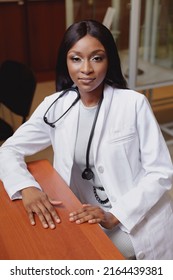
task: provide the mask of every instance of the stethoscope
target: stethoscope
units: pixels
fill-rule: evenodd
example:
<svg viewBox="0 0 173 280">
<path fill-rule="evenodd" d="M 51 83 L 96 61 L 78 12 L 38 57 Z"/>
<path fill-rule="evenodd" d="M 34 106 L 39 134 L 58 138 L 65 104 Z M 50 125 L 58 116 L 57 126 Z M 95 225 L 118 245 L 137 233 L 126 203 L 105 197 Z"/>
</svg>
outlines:
<svg viewBox="0 0 173 280">
<path fill-rule="evenodd" d="M 80 94 L 77 89 L 77 88 L 72 87 L 63 91 L 52 103 L 48 108 L 45 113 L 43 117 L 43 119 L 45 123 L 53 128 L 55 128 L 55 123 L 56 123 L 67 114 L 70 109 L 78 102 L 80 98 Z M 59 118 L 52 122 L 49 121 L 46 115 L 47 115 L 49 111 L 55 103 L 67 93 L 70 91 L 75 91 L 77 95 L 77 96 L 73 102 L 69 107 Z M 90 150 L 93 137 L 96 124 L 98 116 L 103 98 L 103 96 L 102 96 L 98 104 L 94 119 L 91 130 L 88 142 L 86 153 L 86 167 L 82 173 L 82 178 L 88 180 L 90 180 L 94 178 L 94 174 L 90 167 L 89 158 Z"/>
<path fill-rule="evenodd" d="M 66 115 L 69 110 L 79 101 L 80 97 L 80 95 L 77 89 L 73 87 L 74 88 L 70 88 L 63 91 L 52 103 L 48 108 L 45 113 L 43 117 L 45 123 L 52 127 L 53 128 L 55 128 L 55 123 L 59 121 L 62 117 Z M 77 96 L 73 102 L 67 110 L 56 120 L 52 122 L 49 122 L 46 116 L 51 108 L 52 108 L 53 105 L 69 91 L 74 91 L 77 95 Z"/>
</svg>

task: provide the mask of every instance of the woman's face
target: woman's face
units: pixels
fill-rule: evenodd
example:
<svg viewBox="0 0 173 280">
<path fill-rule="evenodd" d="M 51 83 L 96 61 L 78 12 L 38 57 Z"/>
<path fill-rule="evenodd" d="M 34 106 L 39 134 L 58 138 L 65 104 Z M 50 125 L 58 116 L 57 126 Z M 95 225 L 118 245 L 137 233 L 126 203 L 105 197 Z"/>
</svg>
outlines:
<svg viewBox="0 0 173 280">
<path fill-rule="evenodd" d="M 86 93 L 90 93 L 100 95 L 102 94 L 103 86 L 103 82 L 107 72 L 108 66 L 108 60 L 105 48 L 103 46 L 97 39 L 89 35 L 87 35 L 81 39 L 68 51 L 67 56 L 67 65 L 70 76 L 74 83 L 78 88 L 81 95 Z"/>
</svg>

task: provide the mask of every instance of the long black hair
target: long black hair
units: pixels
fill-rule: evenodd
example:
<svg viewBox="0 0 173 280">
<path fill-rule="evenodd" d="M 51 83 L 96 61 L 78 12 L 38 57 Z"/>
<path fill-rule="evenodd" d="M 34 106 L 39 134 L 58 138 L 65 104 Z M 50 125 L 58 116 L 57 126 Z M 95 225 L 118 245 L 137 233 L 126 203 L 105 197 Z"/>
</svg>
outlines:
<svg viewBox="0 0 173 280">
<path fill-rule="evenodd" d="M 116 44 L 112 35 L 108 28 L 107 28 L 102 24 L 94 20 L 85 20 L 73 24 L 66 30 L 65 34 L 59 49 L 56 67 L 56 87 L 57 91 L 63 90 L 68 88 L 72 86 L 73 82 L 70 77 L 67 66 L 67 55 L 68 51 L 72 48 L 75 43 L 88 34 L 89 35 L 99 40 L 104 47 L 106 51 L 108 59 L 108 70 L 104 81 L 108 84 L 118 88 L 127 88 L 127 84 L 125 79 L 123 76 L 121 68 L 119 55 L 117 49 Z"/>
</svg>

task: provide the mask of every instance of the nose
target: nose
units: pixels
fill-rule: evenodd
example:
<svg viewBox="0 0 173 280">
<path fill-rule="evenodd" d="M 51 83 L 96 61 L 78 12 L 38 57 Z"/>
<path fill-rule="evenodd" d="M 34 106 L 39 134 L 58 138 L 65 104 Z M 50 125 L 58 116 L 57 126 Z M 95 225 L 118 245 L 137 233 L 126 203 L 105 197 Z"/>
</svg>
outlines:
<svg viewBox="0 0 173 280">
<path fill-rule="evenodd" d="M 91 64 L 89 60 L 84 60 L 81 66 L 81 71 L 82 73 L 87 75 L 91 73 L 92 71 L 93 73 L 93 69 Z"/>
</svg>

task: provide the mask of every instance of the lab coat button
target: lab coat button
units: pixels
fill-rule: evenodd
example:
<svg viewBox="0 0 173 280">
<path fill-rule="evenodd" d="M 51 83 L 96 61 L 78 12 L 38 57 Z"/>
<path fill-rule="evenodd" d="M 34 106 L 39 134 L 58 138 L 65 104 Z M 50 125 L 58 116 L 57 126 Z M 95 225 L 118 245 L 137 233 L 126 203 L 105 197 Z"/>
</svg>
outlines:
<svg viewBox="0 0 173 280">
<path fill-rule="evenodd" d="M 103 166 L 99 166 L 98 169 L 99 172 L 102 173 L 104 172 L 104 170 Z"/>
<path fill-rule="evenodd" d="M 145 255 L 144 252 L 140 251 L 137 255 L 137 257 L 136 255 L 137 259 L 141 259 L 140 260 L 144 259 Z"/>
</svg>

